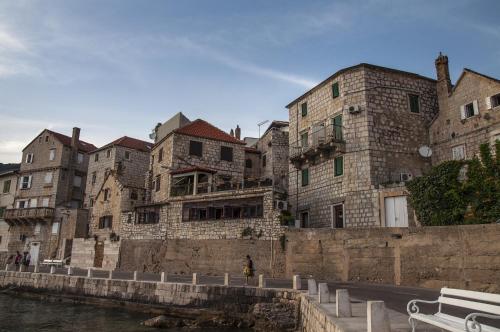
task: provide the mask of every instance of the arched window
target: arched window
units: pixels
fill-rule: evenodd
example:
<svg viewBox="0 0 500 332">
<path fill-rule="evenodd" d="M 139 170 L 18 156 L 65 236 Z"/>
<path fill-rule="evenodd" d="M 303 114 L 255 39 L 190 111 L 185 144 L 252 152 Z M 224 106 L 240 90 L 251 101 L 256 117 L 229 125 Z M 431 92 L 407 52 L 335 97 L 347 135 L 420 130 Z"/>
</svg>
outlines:
<svg viewBox="0 0 500 332">
<path fill-rule="evenodd" d="M 246 159 L 245 163 L 245 167 L 248 168 L 252 168 L 252 160 L 250 159 Z"/>
</svg>

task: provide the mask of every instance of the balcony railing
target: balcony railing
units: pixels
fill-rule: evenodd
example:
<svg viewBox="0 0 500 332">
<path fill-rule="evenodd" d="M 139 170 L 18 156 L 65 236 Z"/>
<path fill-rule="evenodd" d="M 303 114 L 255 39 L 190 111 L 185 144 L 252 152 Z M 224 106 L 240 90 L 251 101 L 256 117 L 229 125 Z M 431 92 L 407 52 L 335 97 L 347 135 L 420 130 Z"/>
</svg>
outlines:
<svg viewBox="0 0 500 332">
<path fill-rule="evenodd" d="M 47 207 L 39 207 L 35 208 L 31 208 L 9 209 L 5 210 L 4 217 L 5 221 L 29 221 L 44 220 L 51 219 L 54 215 L 54 209 Z"/>
<path fill-rule="evenodd" d="M 273 179 L 269 179 L 255 180 L 246 179 L 240 182 L 228 181 L 223 181 L 216 183 L 211 184 L 207 183 L 198 184 L 197 189 L 197 194 L 205 194 L 211 192 L 220 192 L 250 188 L 256 188 L 269 187 L 273 186 L 278 188 L 281 183 L 273 183 Z M 193 184 L 184 184 L 180 185 L 171 185 L 171 196 L 178 196 L 193 195 Z"/>
<path fill-rule="evenodd" d="M 343 133 L 343 127 L 340 125 L 330 124 L 328 125 L 315 126 L 309 133 L 302 135 L 301 139 L 290 144 L 290 159 L 293 161 L 304 159 L 308 156 L 318 153 L 324 150 L 333 149 L 337 149 L 342 150 L 345 144 Z"/>
</svg>

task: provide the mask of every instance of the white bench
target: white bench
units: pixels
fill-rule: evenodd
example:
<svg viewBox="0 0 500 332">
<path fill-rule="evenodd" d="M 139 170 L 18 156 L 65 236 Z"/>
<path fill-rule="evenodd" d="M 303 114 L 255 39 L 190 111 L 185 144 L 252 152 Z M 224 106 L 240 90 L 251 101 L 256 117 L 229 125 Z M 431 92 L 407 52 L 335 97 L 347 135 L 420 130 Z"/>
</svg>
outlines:
<svg viewBox="0 0 500 332">
<path fill-rule="evenodd" d="M 500 295 L 473 291 L 447 288 L 442 288 L 439 298 L 435 301 L 413 300 L 408 303 L 407 308 L 409 316 L 409 322 L 413 332 L 415 332 L 417 321 L 419 321 L 438 327 L 446 331 L 461 332 L 500 332 L 500 329 L 478 322 L 476 318 L 481 318 L 498 319 L 500 323 Z M 464 318 L 442 313 L 442 305 L 446 305 L 463 308 L 471 312 Z M 433 314 L 425 314 L 421 313 L 417 303 L 438 304 L 438 312 Z"/>
</svg>

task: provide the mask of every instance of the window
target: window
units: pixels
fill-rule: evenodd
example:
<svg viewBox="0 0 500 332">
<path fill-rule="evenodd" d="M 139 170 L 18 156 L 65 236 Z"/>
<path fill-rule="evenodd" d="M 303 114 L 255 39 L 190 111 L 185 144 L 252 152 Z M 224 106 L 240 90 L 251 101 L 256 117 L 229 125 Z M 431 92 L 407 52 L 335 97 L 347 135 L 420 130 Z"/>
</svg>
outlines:
<svg viewBox="0 0 500 332">
<path fill-rule="evenodd" d="M 302 186 L 307 186 L 309 183 L 309 169 L 303 169 L 301 172 Z"/>
<path fill-rule="evenodd" d="M 32 176 L 30 175 L 28 176 L 22 176 L 20 179 L 20 188 L 23 189 L 27 189 L 31 188 Z"/>
<path fill-rule="evenodd" d="M 81 153 L 77 153 L 77 163 L 79 164 L 83 163 L 83 161 L 84 155 Z"/>
<path fill-rule="evenodd" d="M 340 95 L 339 83 L 338 82 L 334 82 L 336 83 L 333 83 L 332 88 L 332 97 L 335 98 L 339 97 Z"/>
<path fill-rule="evenodd" d="M 139 224 L 155 224 L 159 222 L 159 218 L 160 212 L 159 208 L 154 207 L 152 208 L 143 208 L 137 211 L 136 219 L 136 223 Z"/>
<path fill-rule="evenodd" d="M 9 193 L 10 191 L 11 184 L 11 180 L 5 180 L 3 183 L 3 193 Z"/>
<path fill-rule="evenodd" d="M 194 141 L 190 141 L 189 150 L 189 155 L 195 156 L 202 157 L 202 149 L 203 145 L 202 142 Z"/>
<path fill-rule="evenodd" d="M 110 228 L 112 227 L 112 222 L 113 216 L 103 216 L 99 218 L 99 229 Z"/>
<path fill-rule="evenodd" d="M 233 148 L 224 146 L 221 146 L 220 155 L 220 159 L 223 160 L 230 162 L 234 161 L 233 160 Z"/>
<path fill-rule="evenodd" d="M 479 114 L 477 100 L 476 100 L 471 103 L 464 105 L 462 105 L 460 109 L 461 111 L 461 119 L 463 120 Z"/>
<path fill-rule="evenodd" d="M 81 187 L 82 179 L 82 177 L 77 175 L 75 175 L 73 179 L 73 186 L 79 188 Z"/>
<path fill-rule="evenodd" d="M 409 100 L 410 112 L 415 113 L 419 113 L 420 111 L 420 109 L 419 96 L 414 94 L 409 94 L 408 96 Z"/>
<path fill-rule="evenodd" d="M 4 213 L 6 209 L 6 207 L 0 207 L 0 218 L 3 218 Z"/>
<path fill-rule="evenodd" d="M 452 148 L 452 159 L 455 160 L 463 160 L 466 158 L 465 149 L 465 145 L 460 145 Z"/>
<path fill-rule="evenodd" d="M 158 156 L 158 162 L 162 162 L 163 158 L 163 148 L 160 148 Z"/>
<path fill-rule="evenodd" d="M 110 197 L 110 188 L 109 190 L 108 188 L 104 190 L 104 201 L 108 201 Z"/>
<path fill-rule="evenodd" d="M 34 230 L 34 234 L 40 234 L 41 228 L 41 223 L 36 223 Z"/>
<path fill-rule="evenodd" d="M 48 142 L 49 138 L 49 136 L 46 136 L 45 138 L 45 142 Z"/>
<path fill-rule="evenodd" d="M 262 167 L 266 167 L 267 161 L 267 155 L 264 154 L 262 157 Z"/>
<path fill-rule="evenodd" d="M 47 172 L 45 175 L 44 182 L 47 184 L 51 184 L 52 182 L 53 177 L 53 173 L 51 172 Z"/>
<path fill-rule="evenodd" d="M 36 208 L 37 206 L 37 198 L 34 198 L 30 199 L 29 203 L 29 207 L 32 208 Z"/>
<path fill-rule="evenodd" d="M 245 163 L 245 167 L 248 168 L 252 168 L 253 164 L 252 166 L 252 160 L 250 159 L 246 159 Z"/>
<path fill-rule="evenodd" d="M 94 184 L 96 183 L 96 172 L 93 172 L 92 174 L 92 178 L 91 183 Z"/>
<path fill-rule="evenodd" d="M 494 108 L 500 106 L 500 94 L 498 94 L 496 95 L 491 97 L 490 100 L 491 107 Z"/>
<path fill-rule="evenodd" d="M 124 155 L 126 160 L 130 160 L 130 152 L 129 151 L 125 151 L 125 154 Z"/>
<path fill-rule="evenodd" d="M 230 219 L 253 218 L 263 218 L 263 201 L 262 197 L 253 197 L 255 198 L 241 199 L 234 199 L 221 201 L 199 202 L 185 203 L 183 207 L 182 217 L 183 221 L 196 221 L 211 220 Z"/>
<path fill-rule="evenodd" d="M 132 190 L 130 193 L 130 199 L 135 200 L 139 199 L 138 198 L 138 195 L 136 190 Z"/>
<path fill-rule="evenodd" d="M 47 197 L 46 197 L 42 199 L 42 207 L 48 207 L 49 205 L 49 200 L 51 200 Z"/>
<path fill-rule="evenodd" d="M 93 207 L 94 203 L 94 199 L 92 198 L 90 198 L 89 201 L 89 206 L 92 207 Z"/>
<path fill-rule="evenodd" d="M 342 141 L 343 139 L 343 134 L 342 119 L 342 115 L 339 115 L 333 118 L 332 117 L 333 134 L 333 138 L 337 141 Z"/>
<path fill-rule="evenodd" d="M 59 222 L 54 222 L 52 225 L 52 229 L 51 233 L 54 234 L 58 234 L 59 228 Z"/>
<path fill-rule="evenodd" d="M 334 159 L 334 175 L 335 177 L 343 175 L 344 169 L 344 161 L 343 156 L 339 156 Z"/>
<path fill-rule="evenodd" d="M 111 149 L 108 149 L 106 152 L 107 159 L 108 158 L 110 158 L 111 154 Z"/>
<path fill-rule="evenodd" d="M 300 135 L 301 141 L 301 146 L 304 147 L 308 147 L 308 132 L 305 132 Z"/>
<path fill-rule="evenodd" d="M 28 208 L 28 202 L 30 201 L 26 200 L 18 200 L 16 203 L 16 207 L 19 209 Z"/>
<path fill-rule="evenodd" d="M 98 162 L 99 158 L 99 154 L 97 152 L 94 156 L 94 161 L 97 162 Z"/>
<path fill-rule="evenodd" d="M 308 116 L 307 115 L 307 111 L 308 113 L 307 106 L 307 102 L 305 102 L 301 104 L 301 113 L 302 117 Z"/>
<path fill-rule="evenodd" d="M 28 153 L 26 156 L 25 163 L 29 164 L 33 163 L 34 156 L 33 153 Z"/>
<path fill-rule="evenodd" d="M 49 152 L 49 160 L 51 161 L 55 160 L 55 157 L 56 149 L 50 149 Z"/>
<path fill-rule="evenodd" d="M 155 181 L 155 191 L 158 192 L 160 190 L 161 186 L 161 175 L 157 175 Z"/>
</svg>

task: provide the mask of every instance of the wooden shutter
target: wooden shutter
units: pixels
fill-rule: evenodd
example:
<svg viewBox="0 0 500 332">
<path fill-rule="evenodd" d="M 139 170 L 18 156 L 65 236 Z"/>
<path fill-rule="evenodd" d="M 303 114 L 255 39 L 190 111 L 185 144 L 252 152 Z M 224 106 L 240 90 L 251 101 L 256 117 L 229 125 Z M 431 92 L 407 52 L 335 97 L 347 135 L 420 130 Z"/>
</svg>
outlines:
<svg viewBox="0 0 500 332">
<path fill-rule="evenodd" d="M 473 101 L 474 115 L 478 115 L 479 114 L 478 101 L 476 100 Z"/>
<path fill-rule="evenodd" d="M 332 94 L 333 98 L 339 97 L 340 95 L 339 87 L 339 83 L 338 82 L 334 82 L 336 83 L 333 83 L 332 88 Z"/>
<path fill-rule="evenodd" d="M 492 97 L 486 97 L 485 99 L 486 109 L 492 109 Z"/>
<path fill-rule="evenodd" d="M 32 180 L 32 175 L 29 175 L 28 184 L 28 188 L 31 188 Z"/>
<path fill-rule="evenodd" d="M 463 120 L 466 119 L 465 110 L 465 105 L 461 105 L 460 108 L 461 119 Z"/>
</svg>

